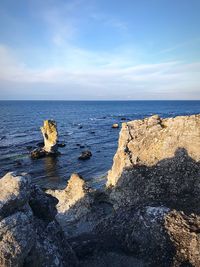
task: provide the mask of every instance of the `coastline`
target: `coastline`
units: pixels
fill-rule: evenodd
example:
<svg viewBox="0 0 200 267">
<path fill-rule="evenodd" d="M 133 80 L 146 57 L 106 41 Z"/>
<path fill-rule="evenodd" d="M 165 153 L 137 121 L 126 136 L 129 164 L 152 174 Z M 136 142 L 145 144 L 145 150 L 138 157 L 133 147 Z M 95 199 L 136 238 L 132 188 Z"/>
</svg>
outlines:
<svg viewBox="0 0 200 267">
<path fill-rule="evenodd" d="M 194 115 L 163 119 L 156 115 L 143 119 L 123 123 L 120 132 L 117 152 L 114 157 L 112 169 L 108 172 L 106 187 L 93 188 L 78 174 L 72 174 L 66 187 L 60 190 L 49 190 L 43 191 L 37 186 L 30 183 L 30 177 L 24 174 L 9 173 L 0 180 L 0 238 L 0 261 L 3 267 L 18 266 L 35 266 L 36 262 L 41 266 L 66 266 L 76 267 L 80 266 L 101 267 L 114 262 L 116 266 L 122 266 L 125 261 L 127 266 L 148 267 L 157 266 L 176 267 L 188 264 L 198 267 L 200 263 L 199 239 L 200 225 L 200 208 L 199 204 L 200 190 L 199 176 L 200 172 L 200 115 Z M 20 250 L 15 249 L 19 246 Z"/>
</svg>

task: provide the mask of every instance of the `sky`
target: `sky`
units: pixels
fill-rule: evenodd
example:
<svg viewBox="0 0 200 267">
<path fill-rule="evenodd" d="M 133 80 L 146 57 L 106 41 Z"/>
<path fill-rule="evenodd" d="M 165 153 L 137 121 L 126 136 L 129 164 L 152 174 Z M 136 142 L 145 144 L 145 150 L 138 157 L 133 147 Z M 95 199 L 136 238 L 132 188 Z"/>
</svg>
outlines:
<svg viewBox="0 0 200 267">
<path fill-rule="evenodd" d="M 194 0 L 47 0 L 0 0 L 0 100 L 159 100 L 188 99 L 200 100 L 200 0 Z"/>
</svg>

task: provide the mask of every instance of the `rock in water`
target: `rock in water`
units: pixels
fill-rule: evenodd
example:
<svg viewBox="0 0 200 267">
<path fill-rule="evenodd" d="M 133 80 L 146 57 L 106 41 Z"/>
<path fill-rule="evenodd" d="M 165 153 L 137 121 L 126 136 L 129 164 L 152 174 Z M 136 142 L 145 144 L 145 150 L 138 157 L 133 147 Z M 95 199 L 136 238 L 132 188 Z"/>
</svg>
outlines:
<svg viewBox="0 0 200 267">
<path fill-rule="evenodd" d="M 57 151 L 58 146 L 57 143 L 58 139 L 57 126 L 55 121 L 51 120 L 45 120 L 44 123 L 43 127 L 41 127 L 42 135 L 43 133 L 44 143 L 44 150 L 48 153 L 56 153 Z"/>
<path fill-rule="evenodd" d="M 88 151 L 83 151 L 79 157 L 78 158 L 78 159 L 83 160 L 85 160 L 90 159 L 90 158 L 92 155 L 91 151 L 87 150 Z"/>
<path fill-rule="evenodd" d="M 45 119 L 44 124 L 41 128 L 41 132 L 42 132 L 44 140 L 44 147 L 37 148 L 32 151 L 31 153 L 31 157 L 32 159 L 36 159 L 41 158 L 47 156 L 55 156 L 59 154 L 58 149 L 58 135 L 56 122 L 52 120 L 46 120 Z"/>
<path fill-rule="evenodd" d="M 114 123 L 112 126 L 112 128 L 119 128 L 119 124 L 118 123 Z"/>
</svg>

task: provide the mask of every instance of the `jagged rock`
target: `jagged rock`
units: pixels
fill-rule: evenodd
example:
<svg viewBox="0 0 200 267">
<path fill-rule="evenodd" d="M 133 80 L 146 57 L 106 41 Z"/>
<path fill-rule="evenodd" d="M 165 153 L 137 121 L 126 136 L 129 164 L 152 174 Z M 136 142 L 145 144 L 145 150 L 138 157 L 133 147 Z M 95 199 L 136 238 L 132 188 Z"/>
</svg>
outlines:
<svg viewBox="0 0 200 267">
<path fill-rule="evenodd" d="M 49 120 L 45 120 L 44 123 L 43 127 L 41 127 L 42 135 L 43 133 L 44 143 L 44 150 L 49 153 L 56 153 L 57 151 L 57 143 L 58 139 L 57 126 L 55 121 Z"/>
<path fill-rule="evenodd" d="M 119 128 L 119 124 L 115 123 L 112 125 L 112 128 Z"/>
<path fill-rule="evenodd" d="M 192 116 L 179 117 L 161 120 L 158 116 L 154 116 L 148 119 L 130 122 L 123 125 L 120 136 L 118 149 L 114 159 L 112 170 L 109 172 L 107 186 L 114 185 L 113 190 L 111 192 L 110 197 L 116 208 L 122 205 L 124 206 L 153 205 L 165 205 L 171 208 L 180 209 L 187 212 L 200 212 L 200 208 L 199 204 L 200 198 L 200 185 L 199 181 L 200 171 L 200 163 L 198 162 L 200 158 L 200 115 L 194 115 Z"/>
<path fill-rule="evenodd" d="M 197 267 L 200 266 L 200 252 L 199 248 L 200 244 L 200 217 L 194 214 L 186 215 L 182 212 L 171 210 L 165 207 L 154 207 L 149 206 L 138 209 L 120 209 L 106 220 L 101 222 L 96 228 L 95 231 L 99 234 L 103 247 L 108 249 L 117 245 L 123 250 L 132 255 L 136 255 L 147 263 L 147 266 L 161 266 L 166 267 L 193 266 Z"/>
<path fill-rule="evenodd" d="M 36 220 L 35 219 L 34 224 L 36 235 L 36 239 L 37 241 L 25 260 L 23 267 L 36 267 L 34 266 L 41 267 L 55 267 L 59 266 L 64 267 L 74 267 L 78 266 L 78 261 L 75 254 L 71 248 L 66 241 L 66 238 L 59 224 L 55 221 L 53 221 L 47 225 Z"/>
<path fill-rule="evenodd" d="M 78 159 L 83 160 L 85 160 L 90 159 L 90 158 L 92 155 L 91 151 L 87 150 L 88 151 L 83 151 L 79 157 L 78 158 Z"/>
<path fill-rule="evenodd" d="M 77 266 L 77 260 L 75 254 L 69 246 L 61 227 L 55 222 L 56 208 L 57 200 L 51 196 L 50 196 L 34 185 L 30 186 L 30 179 L 25 175 L 16 176 L 14 173 L 9 173 L 0 179 L 0 267 L 16 267 L 35 266 L 39 267 L 54 266 Z"/>
<path fill-rule="evenodd" d="M 75 174 L 72 174 L 69 180 L 66 188 L 62 190 L 47 190 L 46 192 L 57 198 L 60 201 L 57 205 L 57 209 L 58 213 L 56 217 L 64 229 L 68 230 L 68 226 L 69 222 L 78 220 L 78 219 L 82 217 L 89 212 L 90 208 L 90 203 L 91 199 L 88 197 L 87 192 L 88 189 L 85 182 L 78 174 L 74 173 Z"/>
<path fill-rule="evenodd" d="M 41 128 L 41 131 L 43 135 L 44 140 L 44 144 L 43 142 L 38 143 L 39 148 L 34 149 L 31 153 L 31 158 L 34 159 L 38 159 L 47 156 L 55 156 L 59 154 L 58 149 L 58 135 L 56 122 L 52 120 L 46 120 L 45 119 L 44 124 Z M 62 145 L 60 144 L 63 148 L 63 143 Z"/>
<path fill-rule="evenodd" d="M 30 194 L 30 183 L 29 178 L 27 175 L 22 176 L 18 176 L 13 172 L 9 172 L 11 173 L 7 173 L 4 177 L 0 179 L 0 219 L 4 218 L 9 215 L 18 210 L 28 201 Z"/>
<path fill-rule="evenodd" d="M 57 209 L 58 213 L 56 217 L 59 222 L 67 235 L 70 237 L 79 235 L 83 233 L 87 233 L 92 231 L 96 224 L 98 224 L 100 220 L 106 217 L 111 212 L 112 208 L 111 204 L 107 203 L 105 194 L 97 191 L 93 190 L 87 186 L 86 182 L 77 174 L 72 174 L 69 180 L 66 188 L 62 190 L 47 190 L 46 192 L 57 198 L 60 201 L 57 205 Z"/>
<path fill-rule="evenodd" d="M 46 194 L 37 186 L 33 185 L 31 188 L 31 192 L 29 202 L 29 204 L 34 213 L 34 215 L 38 218 L 48 222 L 51 222 L 55 217 L 57 213 L 56 205 L 58 202 L 58 200 L 54 197 L 50 195 Z"/>
<path fill-rule="evenodd" d="M 115 186 L 119 180 L 122 173 L 125 168 L 132 168 L 138 165 L 153 166 L 163 159 L 172 158 L 178 148 L 184 148 L 190 157 L 196 161 L 200 161 L 200 115 L 184 116 L 179 116 L 175 118 L 162 119 L 156 115 L 143 120 L 137 120 L 128 122 L 122 124 L 122 128 L 120 134 L 117 153 L 115 154 L 111 171 L 109 170 L 107 186 Z"/>
<path fill-rule="evenodd" d="M 29 214 L 22 212 L 16 212 L 0 221 L 0 266 L 4 267 L 14 267 L 23 266 L 23 263 L 35 242 L 35 237 L 33 231 L 33 218 Z"/>
</svg>

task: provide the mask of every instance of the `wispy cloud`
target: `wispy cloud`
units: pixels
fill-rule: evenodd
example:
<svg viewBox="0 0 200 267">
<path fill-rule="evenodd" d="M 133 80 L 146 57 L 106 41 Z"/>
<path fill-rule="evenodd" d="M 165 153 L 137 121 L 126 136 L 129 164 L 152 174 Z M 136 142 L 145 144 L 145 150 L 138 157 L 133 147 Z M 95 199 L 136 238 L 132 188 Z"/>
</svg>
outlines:
<svg viewBox="0 0 200 267">
<path fill-rule="evenodd" d="M 183 42 L 178 43 L 170 47 L 163 49 L 155 54 L 157 54 L 157 55 L 161 54 L 165 54 L 169 53 L 173 51 L 175 51 L 182 48 L 190 46 L 196 44 L 200 44 L 200 38 L 197 38 Z"/>
<path fill-rule="evenodd" d="M 50 92 L 44 94 L 43 98 L 55 98 L 54 91 L 55 87 L 57 92 L 62 91 L 62 98 L 69 99 L 80 97 L 85 98 L 120 99 L 141 99 L 157 99 L 161 98 L 172 99 L 200 98 L 200 92 L 199 88 L 200 80 L 199 76 L 200 68 L 200 63 L 187 64 L 182 62 L 165 62 L 157 64 L 141 64 L 128 67 L 110 64 L 110 67 L 106 66 L 106 59 L 102 59 L 105 65 L 97 66 L 89 65 L 85 68 L 79 68 L 71 70 L 63 67 L 51 67 L 44 69 L 30 69 L 24 64 L 19 62 L 14 56 L 11 50 L 4 46 L 0 46 L 0 56 L 2 60 L 0 66 L 0 87 L 5 89 L 4 90 L 0 89 L 0 99 L 4 97 L 6 87 L 10 91 L 11 89 L 13 97 L 22 90 L 25 96 L 27 88 L 36 88 L 41 87 L 45 93 L 48 87 Z M 83 59 L 89 62 L 91 55 L 86 53 Z M 94 60 L 99 61 L 99 55 L 96 59 L 93 53 Z"/>
</svg>

